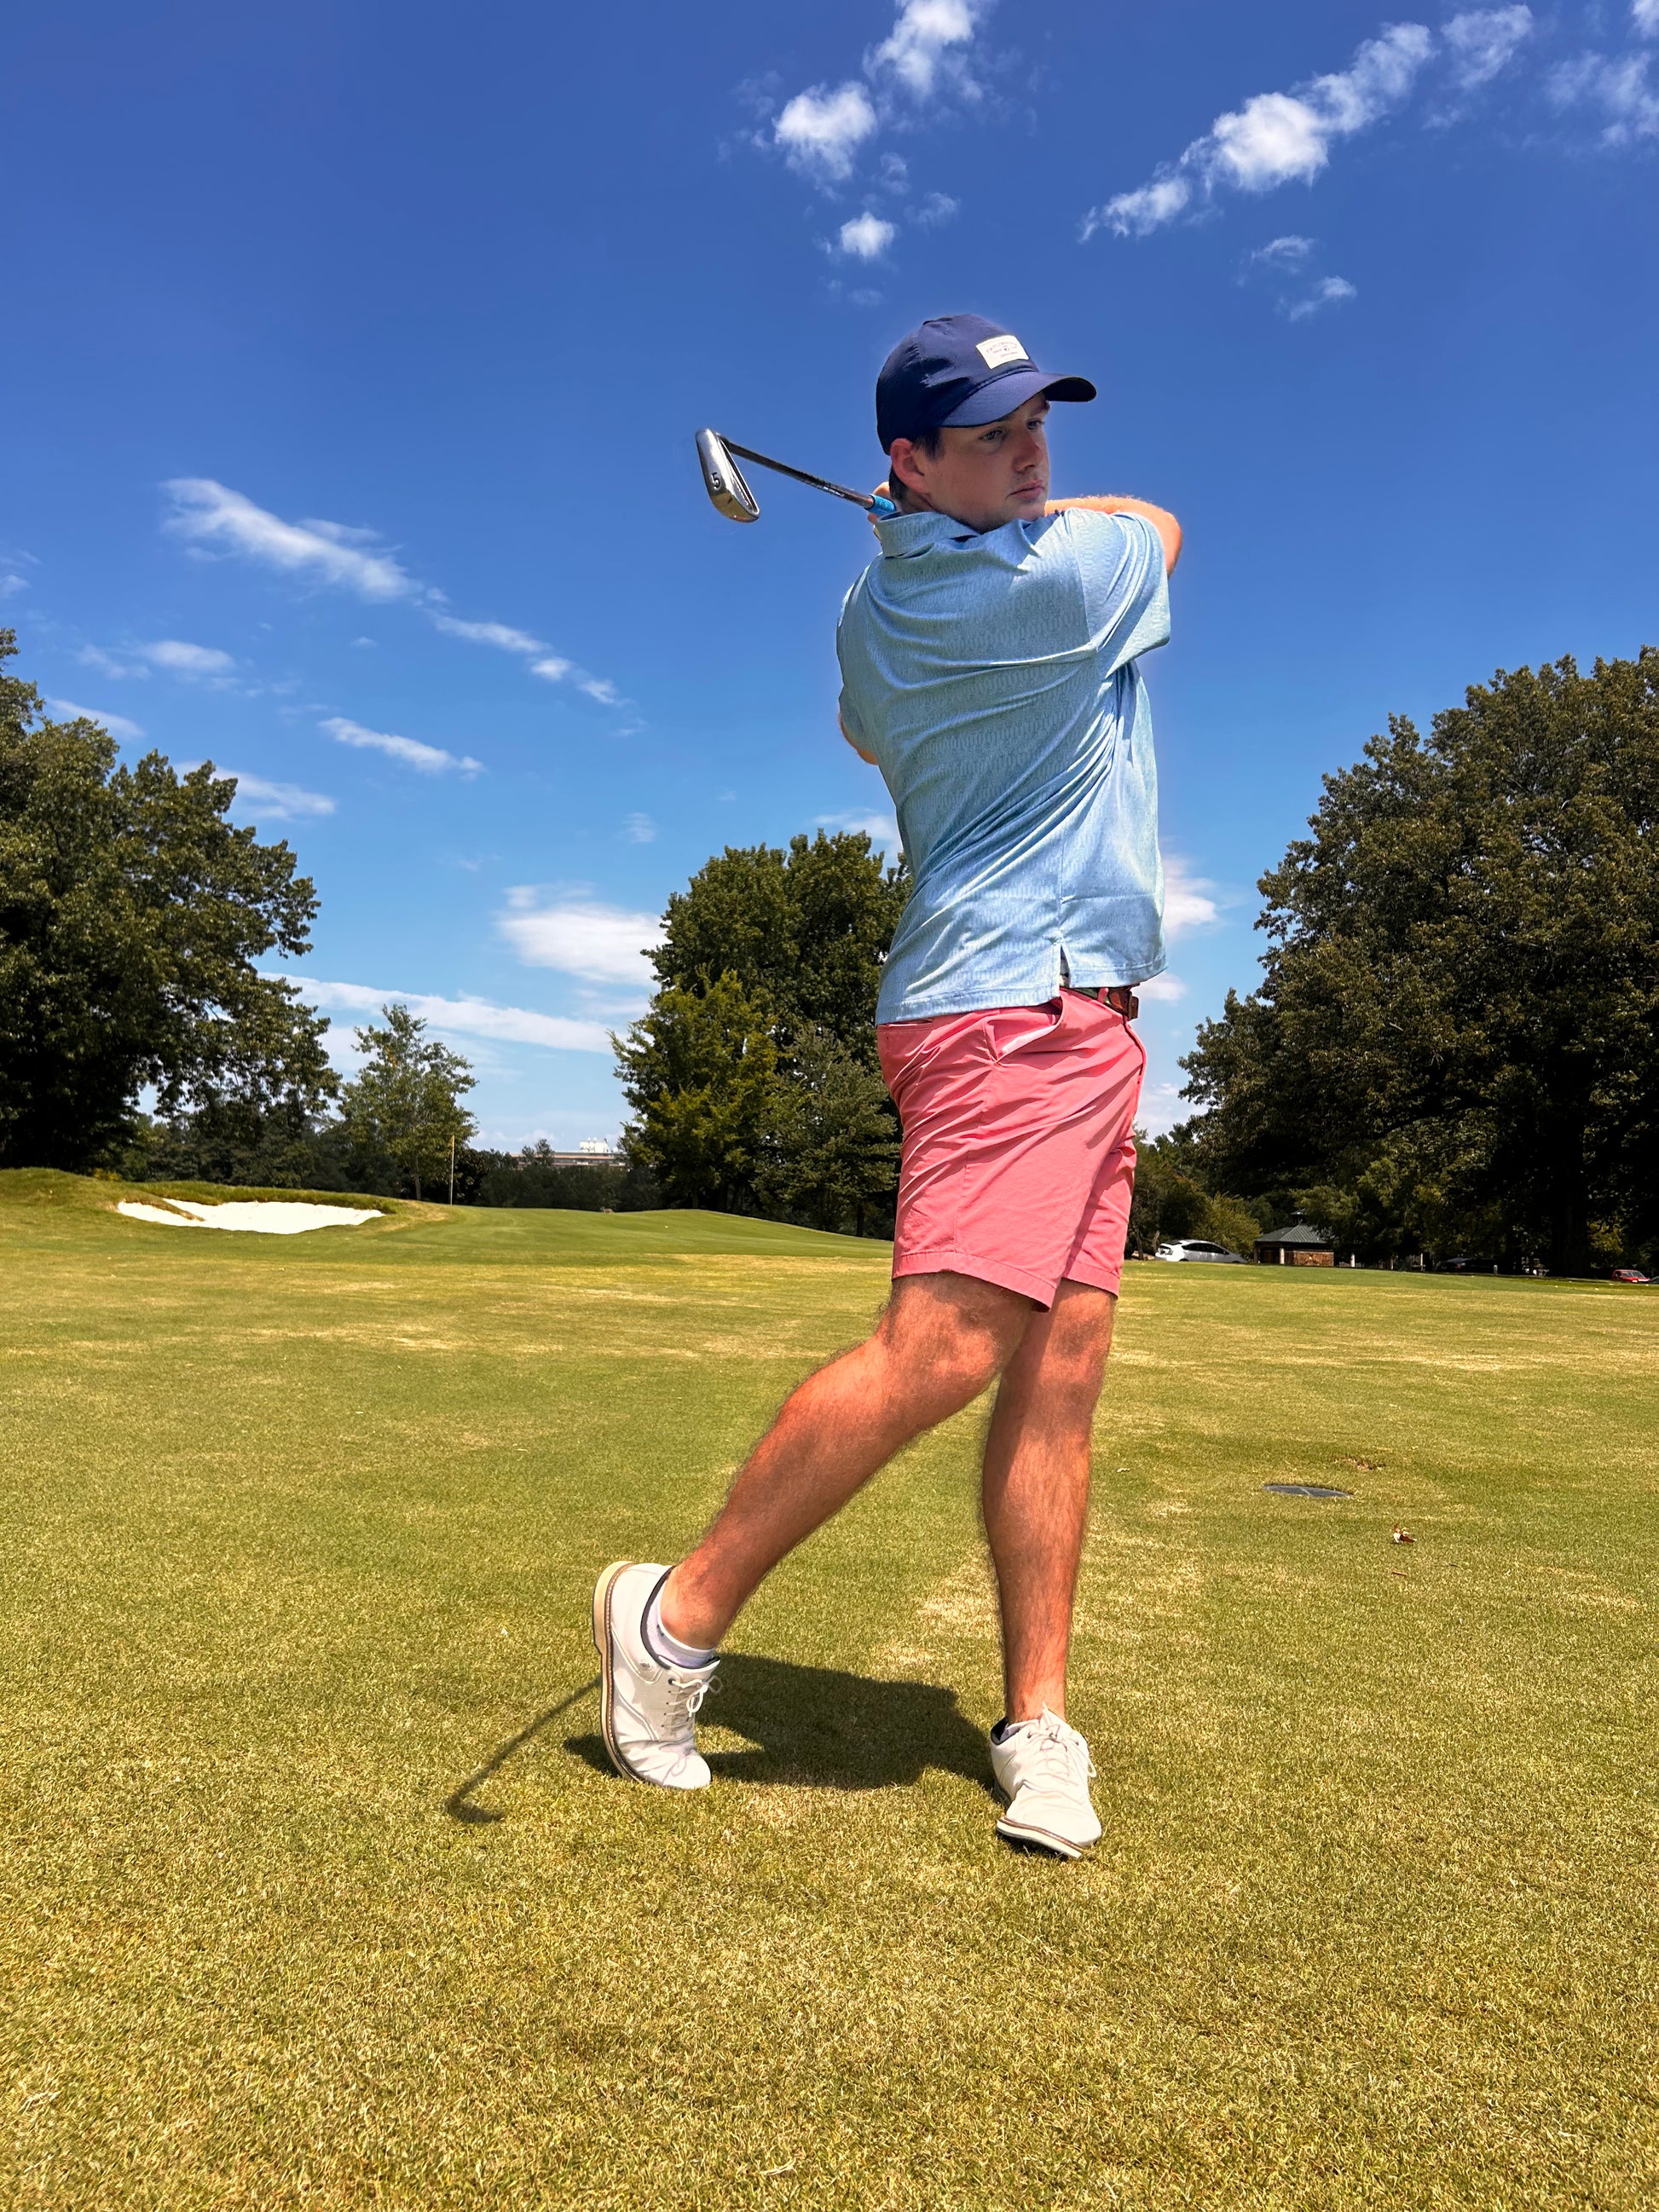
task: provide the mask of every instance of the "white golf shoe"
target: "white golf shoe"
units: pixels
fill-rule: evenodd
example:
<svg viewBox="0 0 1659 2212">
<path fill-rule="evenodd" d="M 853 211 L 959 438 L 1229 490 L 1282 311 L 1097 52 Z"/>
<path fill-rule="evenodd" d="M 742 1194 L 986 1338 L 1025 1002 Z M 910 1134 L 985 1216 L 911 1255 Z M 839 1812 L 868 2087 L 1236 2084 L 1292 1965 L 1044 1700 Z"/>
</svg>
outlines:
<svg viewBox="0 0 1659 2212">
<path fill-rule="evenodd" d="M 991 1737 L 990 1747 L 995 1779 L 1009 1802 L 996 1826 L 996 1834 L 1012 1843 L 1030 1845 L 1072 1860 L 1097 1842 L 1103 1832 L 1090 1797 L 1089 1781 L 1095 1771 L 1086 1741 L 1046 1706 L 1036 1719 Z"/>
<path fill-rule="evenodd" d="M 695 1747 L 694 1717 L 716 1672 L 717 1661 L 696 1669 L 678 1668 L 658 1661 L 644 1644 L 642 1618 L 659 1584 L 670 1571 L 665 1565 L 615 1561 L 599 1577 L 592 1600 L 592 1636 L 602 1668 L 602 1728 L 606 1751 L 620 1774 L 655 1786 L 685 1790 L 706 1788 L 711 1778 L 709 1768 Z"/>
</svg>

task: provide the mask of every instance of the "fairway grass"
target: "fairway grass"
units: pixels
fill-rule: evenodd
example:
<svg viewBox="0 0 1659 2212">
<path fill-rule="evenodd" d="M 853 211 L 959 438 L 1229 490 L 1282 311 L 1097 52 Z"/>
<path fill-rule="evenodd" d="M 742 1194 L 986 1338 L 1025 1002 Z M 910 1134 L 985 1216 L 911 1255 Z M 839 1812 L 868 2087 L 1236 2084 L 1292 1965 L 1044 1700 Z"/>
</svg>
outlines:
<svg viewBox="0 0 1659 2212">
<path fill-rule="evenodd" d="M 978 1407 L 916 1446 L 773 1578 L 740 1622 L 705 1717 L 714 1787 L 687 1800 L 623 1783 L 603 1765 L 586 1605 L 595 1571 L 615 1556 L 672 1559 L 706 1522 L 744 1452 L 794 1381 L 866 1331 L 886 1292 L 887 1247 L 702 1214 L 598 1215 L 398 1206 L 384 1221 L 295 1237 L 188 1237 L 115 1214 L 119 1184 L 0 1173 L 0 2205 L 37 2208 L 572 2207 L 674 2212 L 753 2206 L 1042 2208 L 1650 2207 L 1659 2197 L 1655 1641 L 1659 1294 L 1604 1285 L 1147 1265 L 1129 1268 L 1097 1443 L 1097 1504 L 1081 1590 L 1072 1708 L 1094 1747 L 1103 1843 L 1074 1867 L 998 1847 L 983 1733 L 1000 1709 L 994 1616 L 975 1508 Z M 1265 1481 L 1332 1483 L 1354 1493 L 1331 1504 L 1264 1493 Z"/>
</svg>

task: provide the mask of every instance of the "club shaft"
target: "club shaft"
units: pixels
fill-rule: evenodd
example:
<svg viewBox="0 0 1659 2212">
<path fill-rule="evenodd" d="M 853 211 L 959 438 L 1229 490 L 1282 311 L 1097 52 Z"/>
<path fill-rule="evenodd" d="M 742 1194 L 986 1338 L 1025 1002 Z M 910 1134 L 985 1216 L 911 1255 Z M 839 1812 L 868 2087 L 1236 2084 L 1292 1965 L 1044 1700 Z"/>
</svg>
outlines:
<svg viewBox="0 0 1659 2212">
<path fill-rule="evenodd" d="M 860 493 L 778 461 L 722 436 L 721 442 L 730 453 L 813 488 L 820 489 L 857 505 L 867 512 L 878 505 L 877 496 Z"/>
</svg>

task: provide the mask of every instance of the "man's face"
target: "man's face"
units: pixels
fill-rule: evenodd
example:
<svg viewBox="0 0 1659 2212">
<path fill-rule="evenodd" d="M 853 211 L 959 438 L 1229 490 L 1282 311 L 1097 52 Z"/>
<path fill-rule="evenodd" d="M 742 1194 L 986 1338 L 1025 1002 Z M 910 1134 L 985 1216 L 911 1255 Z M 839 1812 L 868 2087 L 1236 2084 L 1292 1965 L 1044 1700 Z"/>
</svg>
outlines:
<svg viewBox="0 0 1659 2212">
<path fill-rule="evenodd" d="M 977 532 L 991 531 L 1008 522 L 1042 516 L 1048 493 L 1049 462 L 1044 426 L 1050 404 L 1041 394 L 1000 420 L 982 427 L 945 428 L 937 453 L 930 455 L 908 440 L 895 440 L 890 456 L 893 479 L 904 485 L 910 504 L 947 514 Z"/>
</svg>

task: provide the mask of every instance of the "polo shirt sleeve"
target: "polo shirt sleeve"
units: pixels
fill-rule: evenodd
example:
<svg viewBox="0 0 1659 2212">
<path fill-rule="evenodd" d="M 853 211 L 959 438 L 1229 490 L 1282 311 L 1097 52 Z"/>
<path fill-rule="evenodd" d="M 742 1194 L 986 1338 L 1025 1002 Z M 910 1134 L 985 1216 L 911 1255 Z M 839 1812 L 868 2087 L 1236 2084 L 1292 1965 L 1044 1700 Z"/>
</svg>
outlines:
<svg viewBox="0 0 1659 2212">
<path fill-rule="evenodd" d="M 845 596 L 836 632 L 836 651 L 842 681 L 838 706 L 841 722 L 848 736 L 867 752 L 872 750 L 869 734 L 854 696 L 857 655 L 849 631 L 850 615 L 859 587 L 856 581 Z"/>
<path fill-rule="evenodd" d="M 1162 542 L 1154 526 L 1144 517 L 1129 513 L 1106 514 L 1086 509 L 1070 509 L 1064 512 L 1078 564 L 1090 635 L 1096 649 L 1105 659 L 1104 673 L 1111 674 L 1141 653 L 1166 643 L 1170 635 L 1169 596 Z"/>
<path fill-rule="evenodd" d="M 843 663 L 842 683 L 838 702 L 838 711 L 841 725 L 847 736 L 867 752 L 872 750 L 870 738 L 853 692 L 853 688 Z"/>
</svg>

